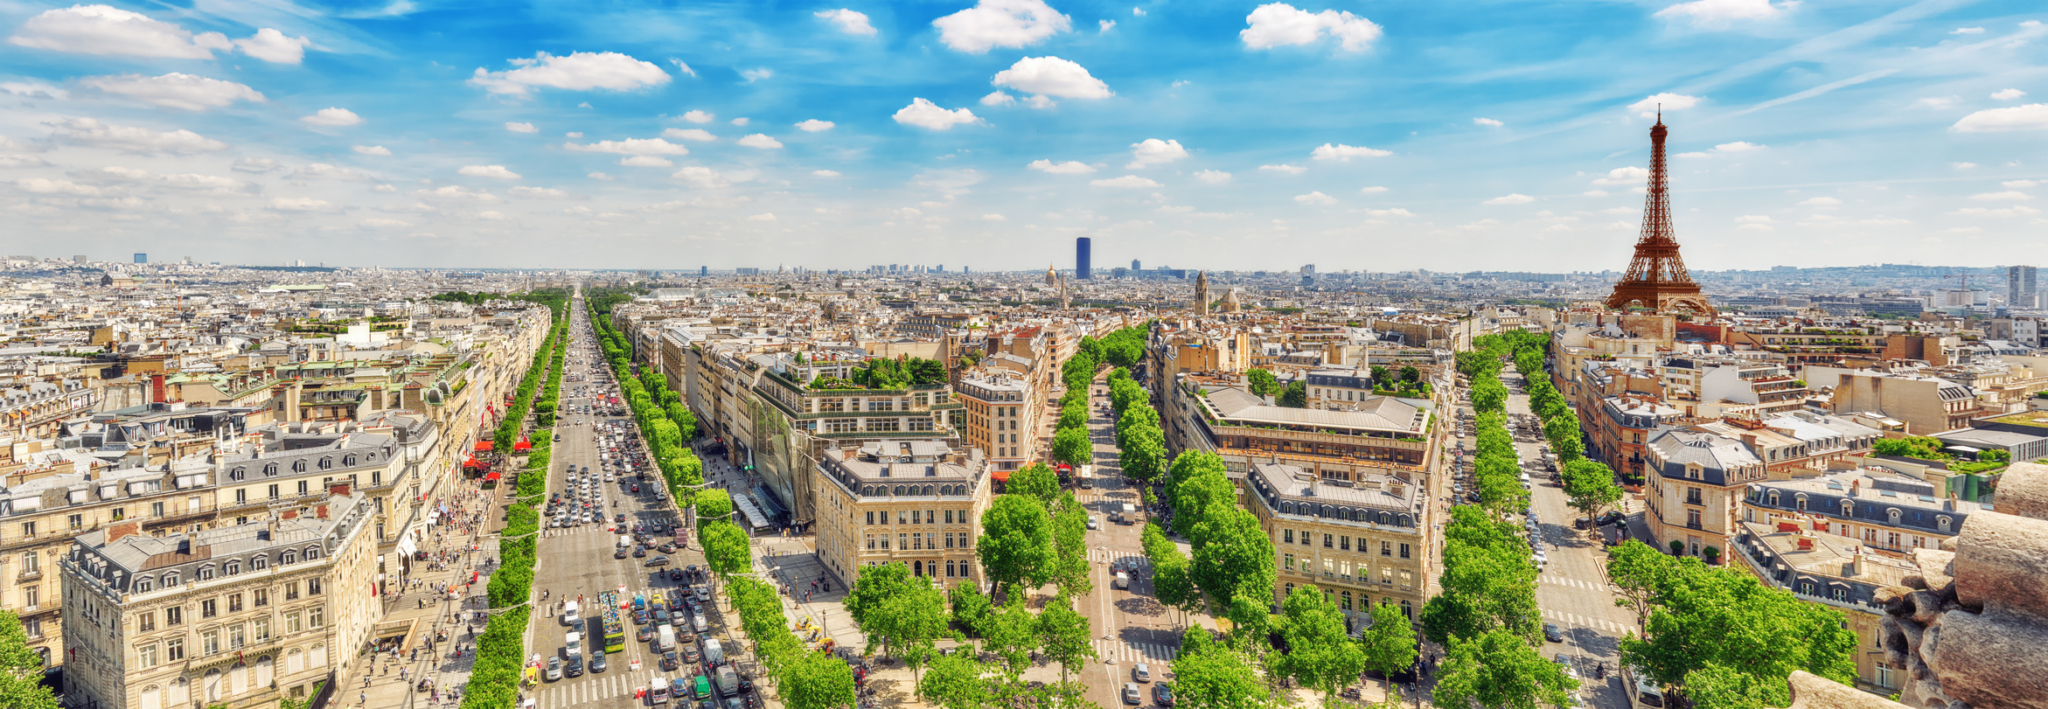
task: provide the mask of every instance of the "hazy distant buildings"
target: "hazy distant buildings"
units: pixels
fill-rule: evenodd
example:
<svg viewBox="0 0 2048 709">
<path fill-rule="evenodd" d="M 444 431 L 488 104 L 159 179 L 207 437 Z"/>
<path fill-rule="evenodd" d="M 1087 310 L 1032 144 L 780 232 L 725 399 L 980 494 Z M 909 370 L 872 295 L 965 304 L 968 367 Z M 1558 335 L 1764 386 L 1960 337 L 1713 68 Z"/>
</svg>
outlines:
<svg viewBox="0 0 2048 709">
<path fill-rule="evenodd" d="M 2039 306 L 2036 286 L 2036 266 L 2013 266 L 2008 268 L 2008 288 L 2007 301 L 2010 308 L 2034 308 Z"/>
<path fill-rule="evenodd" d="M 1077 237 L 1076 242 L 1076 257 L 1075 276 L 1077 280 L 1088 280 L 1092 279 L 1090 266 L 1091 260 L 1091 239 L 1087 237 Z"/>
</svg>

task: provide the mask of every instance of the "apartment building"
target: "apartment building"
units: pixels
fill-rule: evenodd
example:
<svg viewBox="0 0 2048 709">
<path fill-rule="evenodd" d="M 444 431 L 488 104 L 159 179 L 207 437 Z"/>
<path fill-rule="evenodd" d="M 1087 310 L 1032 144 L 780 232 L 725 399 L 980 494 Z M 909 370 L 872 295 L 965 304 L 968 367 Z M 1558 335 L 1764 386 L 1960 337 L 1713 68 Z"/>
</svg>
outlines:
<svg viewBox="0 0 2048 709">
<path fill-rule="evenodd" d="M 1646 520 L 1658 548 L 1667 549 L 1677 541 L 1686 554 L 1698 556 L 1721 555 L 1737 532 L 1738 510 L 1748 484 L 1765 479 L 1766 465 L 1742 441 L 1712 432 L 1687 428 L 1661 432 L 1646 445 L 1647 461 Z"/>
<path fill-rule="evenodd" d="M 1436 572 L 1429 540 L 1426 490 L 1405 479 L 1366 472 L 1350 480 L 1327 479 L 1310 469 L 1284 463 L 1253 463 L 1244 481 L 1250 508 L 1274 544 L 1277 574 L 1274 603 L 1280 603 L 1298 586 L 1316 586 L 1344 613 L 1353 629 L 1368 622 L 1371 605 L 1382 602 L 1396 606 L 1412 621 L 1428 599 L 1428 581 Z"/>
<path fill-rule="evenodd" d="M 1970 420 L 1986 413 L 1974 393 L 1967 386 L 1937 377 L 1869 370 L 1856 370 L 1841 374 L 1832 395 L 1833 411 L 1838 414 L 1877 413 L 1904 423 L 1907 434 L 1923 436 L 1968 427 Z"/>
<path fill-rule="evenodd" d="M 1037 439 L 1034 422 L 1038 420 L 1042 397 L 1036 396 L 1031 380 L 997 370 L 976 369 L 962 374 L 956 389 L 961 407 L 959 429 L 968 449 L 986 451 L 995 471 L 1013 471 L 1029 463 L 1037 454 Z"/>
<path fill-rule="evenodd" d="M 1374 396 L 1351 403 L 1351 408 L 1340 410 L 1296 409 L 1272 405 L 1249 392 L 1240 377 L 1214 374 L 1182 374 L 1166 393 L 1167 405 L 1160 413 L 1170 453 L 1201 449 L 1219 454 L 1235 478 L 1248 471 L 1254 463 L 1288 462 L 1310 470 L 1325 480 L 1358 480 L 1362 474 L 1388 475 L 1418 484 L 1438 466 L 1443 430 L 1427 409 L 1392 397 Z"/>
<path fill-rule="evenodd" d="M 59 380 L 31 382 L 0 388 L 0 427 L 17 436 L 27 439 L 38 439 L 54 435 L 60 422 L 95 411 L 102 397 L 102 390 L 87 379 L 64 378 Z"/>
<path fill-rule="evenodd" d="M 80 535 L 60 563 L 67 612 L 84 622 L 66 623 L 65 695 L 73 705 L 110 709 L 202 706 L 236 709 L 273 706 L 281 698 L 307 699 L 320 681 L 347 683 L 347 663 L 365 647 L 381 611 L 375 595 L 363 592 L 373 582 L 375 546 L 367 532 L 373 515 L 362 494 L 340 485 L 318 503 L 284 508 L 262 522 L 157 537 L 139 533 L 139 523 L 131 522 Z"/>
<path fill-rule="evenodd" d="M 982 516 L 992 500 L 992 469 L 979 450 L 958 450 L 943 442 L 924 440 L 883 440 L 846 447 L 833 447 L 824 451 L 816 468 L 817 550 L 821 563 L 851 586 L 865 567 L 899 562 L 945 586 L 983 582 L 973 546 Z"/>
<path fill-rule="evenodd" d="M 1744 522 L 1731 548 L 1731 565 L 1758 578 L 1763 584 L 1790 592 L 1803 601 L 1839 610 L 1858 639 L 1853 652 L 1858 688 L 1882 694 L 1893 694 L 1900 685 L 1902 668 L 1889 665 L 1880 630 L 1886 612 L 1875 600 L 1880 589 L 1904 584 L 1906 577 L 1919 573 L 1919 566 L 1911 560 L 1872 553 L 1854 538 L 1804 528 L 1793 522 L 1764 523 Z"/>
<path fill-rule="evenodd" d="M 1663 379 L 1668 403 L 1686 411 L 1687 415 L 1705 418 L 1739 418 L 1758 419 L 1803 408 L 1808 393 L 1804 382 L 1794 378 L 1782 364 L 1745 357 L 1666 357 L 1657 370 Z"/>
<path fill-rule="evenodd" d="M 1858 540 L 1871 548 L 1900 554 L 1923 548 L 1939 548 L 1943 540 L 1955 536 L 1971 513 L 1990 508 L 1985 503 L 1958 501 L 1932 482 L 1891 470 L 1866 468 L 1811 478 L 1765 481 L 1749 485 L 1745 498 L 1744 521 L 1765 523 L 1792 522 L 1808 528 Z"/>
</svg>

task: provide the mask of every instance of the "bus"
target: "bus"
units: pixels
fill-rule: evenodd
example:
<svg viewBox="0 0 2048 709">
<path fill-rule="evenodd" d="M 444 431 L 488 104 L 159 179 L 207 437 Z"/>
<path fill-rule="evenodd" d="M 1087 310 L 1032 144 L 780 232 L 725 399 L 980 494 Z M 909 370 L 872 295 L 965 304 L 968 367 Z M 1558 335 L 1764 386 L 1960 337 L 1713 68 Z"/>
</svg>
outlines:
<svg viewBox="0 0 2048 709">
<path fill-rule="evenodd" d="M 1092 489 L 1094 485 L 1093 465 L 1082 464 L 1074 474 L 1073 478 L 1076 489 Z"/>
<path fill-rule="evenodd" d="M 624 651 L 626 636 L 620 616 L 619 605 L 614 592 L 607 591 L 599 594 L 599 602 L 602 608 L 602 622 L 604 637 L 604 653 L 615 653 Z"/>
</svg>

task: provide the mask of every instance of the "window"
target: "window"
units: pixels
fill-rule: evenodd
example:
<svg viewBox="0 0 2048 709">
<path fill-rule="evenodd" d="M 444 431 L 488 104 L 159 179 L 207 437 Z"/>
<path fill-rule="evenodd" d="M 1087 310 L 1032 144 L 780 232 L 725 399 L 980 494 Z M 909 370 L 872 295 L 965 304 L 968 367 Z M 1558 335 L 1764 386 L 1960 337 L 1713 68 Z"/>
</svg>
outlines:
<svg viewBox="0 0 2048 709">
<path fill-rule="evenodd" d="M 247 503 L 247 490 L 238 488 L 234 492 L 235 503 Z"/>
<path fill-rule="evenodd" d="M 273 500 L 280 497 L 280 490 L 279 485 L 274 483 L 267 486 L 268 497 Z"/>
<path fill-rule="evenodd" d="M 182 606 L 171 606 L 164 609 L 166 626 L 173 626 L 182 624 Z"/>
<path fill-rule="evenodd" d="M 240 649 L 246 645 L 245 630 L 245 625 L 237 623 L 228 627 L 228 640 L 230 649 Z"/>
<path fill-rule="evenodd" d="M 183 639 L 171 639 L 166 641 L 165 646 L 165 660 L 171 662 L 179 661 L 184 659 Z"/>
<path fill-rule="evenodd" d="M 320 595 L 322 592 L 322 580 L 318 578 L 307 579 L 307 595 L 310 596 Z"/>
<path fill-rule="evenodd" d="M 253 636 L 254 642 L 261 643 L 268 641 L 271 634 L 270 623 L 270 619 L 266 617 L 258 617 L 253 622 Z"/>
<path fill-rule="evenodd" d="M 1386 541 L 1382 541 L 1380 550 L 1381 556 L 1392 556 L 1391 542 Z"/>
<path fill-rule="evenodd" d="M 297 493 L 302 496 L 308 494 L 309 490 L 309 481 L 302 480 L 297 482 Z"/>
<path fill-rule="evenodd" d="M 1403 543 L 1399 545 L 1400 551 L 1399 557 L 1405 559 L 1411 558 L 1411 545 L 1407 543 Z"/>
<path fill-rule="evenodd" d="M 285 613 L 285 633 L 291 634 L 302 631 L 302 624 L 301 613 L 297 611 L 293 611 Z"/>
<path fill-rule="evenodd" d="M 321 554 L 321 550 L 318 546 L 307 548 L 304 552 L 304 558 L 309 561 L 320 558 Z"/>
<path fill-rule="evenodd" d="M 1943 533 L 1949 533 L 1951 530 L 1952 521 L 1950 517 L 1946 516 L 1939 516 L 1937 519 L 1938 530 Z"/>
<path fill-rule="evenodd" d="M 238 593 L 227 595 L 228 603 L 228 613 L 239 612 L 243 610 L 243 596 Z"/>
<path fill-rule="evenodd" d="M 80 530 L 83 526 L 83 514 L 72 514 L 68 516 L 69 525 L 72 530 Z"/>
<path fill-rule="evenodd" d="M 308 627 L 314 629 L 323 627 L 324 621 L 324 606 L 315 606 L 307 610 Z"/>
<path fill-rule="evenodd" d="M 955 548 L 954 533 L 950 532 L 946 532 L 944 535 L 945 544 L 945 548 L 950 549 Z"/>
<path fill-rule="evenodd" d="M 1351 549 L 1351 538 L 1348 536 L 1339 536 L 1339 550 L 1348 551 Z"/>
<path fill-rule="evenodd" d="M 1353 610 L 1353 597 L 1351 592 L 1347 590 L 1342 592 L 1341 596 L 1342 610 Z"/>
<path fill-rule="evenodd" d="M 1291 554 L 1286 554 L 1284 557 L 1284 569 L 1291 571 L 1295 569 L 1295 557 Z"/>
<path fill-rule="evenodd" d="M 138 632 L 149 632 L 156 630 L 156 615 L 154 611 L 144 611 L 138 615 Z"/>
<path fill-rule="evenodd" d="M 954 510 L 948 509 L 943 512 L 944 519 L 944 523 L 949 524 L 954 523 Z"/>
<path fill-rule="evenodd" d="M 143 669 L 153 668 L 159 664 L 158 652 L 159 648 L 156 644 L 152 643 L 139 648 L 138 655 L 138 666 Z"/>
<path fill-rule="evenodd" d="M 297 559 L 297 553 L 291 550 L 287 550 L 280 553 L 280 563 L 286 565 L 296 563 Z"/>
<path fill-rule="evenodd" d="M 909 524 L 908 511 L 899 510 L 897 516 L 897 524 Z"/>
<path fill-rule="evenodd" d="M 201 618 L 211 618 L 217 615 L 216 599 L 207 599 L 200 602 Z"/>
<path fill-rule="evenodd" d="M 285 600 L 289 601 L 299 599 L 299 591 L 297 582 L 289 582 L 285 584 Z"/>
<path fill-rule="evenodd" d="M 270 463 L 265 466 L 263 473 L 267 477 L 275 477 L 280 472 L 276 463 Z"/>
<path fill-rule="evenodd" d="M 39 554 L 36 552 L 27 552 L 22 557 L 22 568 L 21 573 L 25 575 L 32 574 L 37 574 L 40 572 L 39 563 Z"/>
<path fill-rule="evenodd" d="M 163 502 L 155 502 L 151 504 L 151 510 L 150 514 L 154 517 L 161 517 L 165 515 L 165 508 Z"/>
<path fill-rule="evenodd" d="M 206 630 L 201 633 L 201 639 L 202 655 L 212 655 L 220 652 L 220 634 L 218 630 Z"/>
<path fill-rule="evenodd" d="M 35 522 L 27 522 L 22 524 L 22 536 L 31 538 L 36 536 L 37 532 L 37 526 Z"/>
<path fill-rule="evenodd" d="M 899 550 L 909 550 L 907 534 L 903 533 L 898 533 L 897 548 Z"/>
<path fill-rule="evenodd" d="M 251 558 L 252 569 L 261 570 L 268 568 L 267 555 L 257 555 Z"/>
<path fill-rule="evenodd" d="M 239 560 L 229 560 L 224 566 L 224 574 L 232 576 L 238 574 L 240 571 L 240 564 Z"/>
<path fill-rule="evenodd" d="M 1311 533 L 1307 530 L 1301 530 L 1299 537 L 1300 543 L 1305 546 L 1308 546 L 1313 544 Z"/>
<path fill-rule="evenodd" d="M 872 511 L 868 511 L 866 514 L 866 523 L 870 525 L 875 524 L 875 513 Z"/>
<path fill-rule="evenodd" d="M 1849 592 L 1847 588 L 1839 586 L 1833 586 L 1831 589 L 1831 596 L 1834 600 L 1844 602 L 1849 601 Z"/>
<path fill-rule="evenodd" d="M 308 468 L 306 461 L 302 459 L 292 462 L 292 468 L 294 472 L 306 472 Z"/>
<path fill-rule="evenodd" d="M 1330 534 L 1323 534 L 1323 548 L 1334 548 L 1334 535 Z"/>
</svg>

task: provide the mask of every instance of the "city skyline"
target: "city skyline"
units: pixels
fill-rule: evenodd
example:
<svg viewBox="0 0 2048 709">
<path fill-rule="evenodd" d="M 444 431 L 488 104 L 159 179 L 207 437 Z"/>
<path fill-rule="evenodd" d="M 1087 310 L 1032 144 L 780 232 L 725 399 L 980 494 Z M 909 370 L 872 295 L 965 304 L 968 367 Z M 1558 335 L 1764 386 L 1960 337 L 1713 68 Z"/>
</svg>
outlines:
<svg viewBox="0 0 2048 709">
<path fill-rule="evenodd" d="M 188 254 L 201 261 L 263 264 L 285 257 L 342 266 L 560 268 L 793 266 L 857 269 L 880 261 L 1025 272 L 1044 260 L 1071 270 L 1076 237 L 1092 237 L 1097 265 L 1139 260 L 1190 269 L 1285 271 L 1311 261 L 1326 270 L 1617 272 L 1640 226 L 1651 114 L 1661 105 L 1671 130 L 1673 222 L 1695 270 L 1913 262 L 1982 266 L 2047 261 L 2035 206 L 2048 114 L 2037 79 L 2044 13 L 2019 2 L 1890 2 L 1847 7 L 1723 0 L 1582 6 L 1506 3 L 1486 12 L 1341 3 L 1043 3 L 1033 0 L 765 8 L 452 8 L 405 2 L 311 5 L 202 2 L 189 9 L 44 3 L 0 7 L 0 207 L 12 215 L 11 253 Z"/>
</svg>

